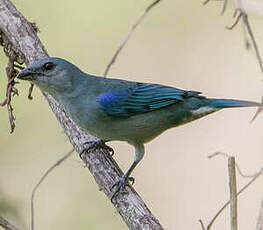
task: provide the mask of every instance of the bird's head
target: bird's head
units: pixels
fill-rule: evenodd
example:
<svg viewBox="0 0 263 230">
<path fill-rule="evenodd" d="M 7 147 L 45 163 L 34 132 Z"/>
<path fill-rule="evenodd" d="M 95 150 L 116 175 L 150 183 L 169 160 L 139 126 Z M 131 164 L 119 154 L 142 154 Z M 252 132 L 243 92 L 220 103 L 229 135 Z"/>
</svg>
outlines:
<svg viewBox="0 0 263 230">
<path fill-rule="evenodd" d="M 41 59 L 33 63 L 18 73 L 17 78 L 22 80 L 26 80 L 38 86 L 38 87 L 54 96 L 55 96 L 59 93 L 64 93 L 62 92 L 70 91 L 74 82 L 77 76 L 81 75 L 82 72 L 74 65 L 64 59 L 52 57 L 48 58 Z"/>
</svg>

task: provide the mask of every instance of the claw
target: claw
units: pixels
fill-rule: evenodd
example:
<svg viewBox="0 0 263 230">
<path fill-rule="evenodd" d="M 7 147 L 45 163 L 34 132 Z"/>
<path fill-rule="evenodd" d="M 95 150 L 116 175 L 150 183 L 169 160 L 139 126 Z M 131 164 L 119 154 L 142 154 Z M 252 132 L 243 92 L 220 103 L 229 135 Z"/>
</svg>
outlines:
<svg viewBox="0 0 263 230">
<path fill-rule="evenodd" d="M 128 179 L 132 185 L 135 183 L 135 178 L 133 177 L 129 177 Z"/>
<path fill-rule="evenodd" d="M 106 151 L 110 153 L 111 156 L 115 155 L 114 154 L 114 150 L 109 146 L 105 144 L 107 142 L 104 140 L 98 140 L 94 141 L 88 141 L 84 143 L 84 145 L 88 145 L 89 146 L 88 148 L 84 148 L 79 155 L 81 159 L 83 158 L 83 154 L 85 154 L 85 152 L 88 152 L 92 150 L 96 150 L 101 149 Z"/>
<path fill-rule="evenodd" d="M 123 174 L 121 178 L 112 186 L 110 190 L 112 191 L 116 186 L 116 188 L 114 192 L 112 192 L 111 197 L 111 202 L 113 202 L 113 200 L 116 196 L 128 183 L 129 182 L 131 182 L 132 186 L 134 184 L 135 180 L 133 177 L 128 177 L 128 175 L 127 174 Z"/>
</svg>

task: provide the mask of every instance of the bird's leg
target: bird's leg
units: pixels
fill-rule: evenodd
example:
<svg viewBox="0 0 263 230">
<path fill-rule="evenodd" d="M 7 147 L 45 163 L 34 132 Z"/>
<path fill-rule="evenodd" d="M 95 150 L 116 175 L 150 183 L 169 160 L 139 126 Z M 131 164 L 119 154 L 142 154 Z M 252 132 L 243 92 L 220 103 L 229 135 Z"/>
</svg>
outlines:
<svg viewBox="0 0 263 230">
<path fill-rule="evenodd" d="M 114 150 L 109 146 L 104 143 L 108 142 L 109 141 L 107 140 L 103 140 L 99 139 L 95 141 L 88 141 L 84 143 L 84 147 L 86 145 L 88 145 L 88 147 L 83 149 L 79 155 L 82 160 L 83 154 L 85 154 L 85 152 L 88 152 L 92 150 L 96 150 L 100 149 L 108 151 L 111 155 L 112 157 L 114 154 Z"/>
<path fill-rule="evenodd" d="M 119 180 L 112 186 L 111 190 L 115 189 L 112 193 L 111 197 L 111 201 L 113 201 L 113 199 L 125 186 L 129 181 L 133 184 L 134 184 L 135 180 L 132 176 L 131 178 L 130 175 L 134 169 L 138 164 L 140 162 L 144 155 L 144 147 L 142 144 L 138 144 L 136 145 L 135 146 L 135 158 L 132 164 L 125 174 L 123 174 Z"/>
</svg>

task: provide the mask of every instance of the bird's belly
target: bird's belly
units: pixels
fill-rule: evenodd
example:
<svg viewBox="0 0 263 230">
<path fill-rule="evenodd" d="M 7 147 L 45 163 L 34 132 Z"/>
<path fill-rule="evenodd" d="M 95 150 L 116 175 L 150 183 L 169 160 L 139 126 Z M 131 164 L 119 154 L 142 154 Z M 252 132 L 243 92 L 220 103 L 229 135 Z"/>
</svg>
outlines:
<svg viewBox="0 0 263 230">
<path fill-rule="evenodd" d="M 97 116 L 85 114 L 85 121 L 79 112 L 78 115 L 72 117 L 74 121 L 81 129 L 98 138 L 106 140 L 114 140 L 125 141 L 131 143 L 138 143 L 136 142 L 144 143 L 149 141 L 163 132 L 166 128 L 158 122 L 159 123 L 153 122 L 148 122 L 150 117 L 142 116 L 138 116 L 138 115 L 130 117 L 114 117 L 106 115 L 97 114 Z"/>
<path fill-rule="evenodd" d="M 121 122 L 119 123 L 113 122 L 110 124 L 101 124 L 99 125 L 94 129 L 87 128 L 86 130 L 91 134 L 99 138 L 107 140 L 112 140 L 125 141 L 131 143 L 144 143 L 149 141 L 153 139 L 167 129 L 161 128 L 157 128 L 153 126 L 150 126 L 146 124 L 142 124 L 138 125 L 132 124 L 128 121 L 125 122 Z"/>
<path fill-rule="evenodd" d="M 169 120 L 162 116 L 155 116 L 155 113 L 148 113 L 146 114 L 136 115 L 128 117 L 114 117 L 107 115 L 99 116 L 89 119 L 89 122 L 82 124 L 78 123 L 81 128 L 91 134 L 101 139 L 110 140 L 114 140 L 125 141 L 131 143 L 144 143 L 149 141 L 153 139 L 169 128 L 174 126 Z"/>
<path fill-rule="evenodd" d="M 150 141 L 163 132 L 168 129 L 174 127 L 190 122 L 210 113 L 215 111 L 209 111 L 205 109 L 200 110 L 190 110 L 187 106 L 184 110 L 179 104 L 170 107 L 147 113 L 140 114 L 127 117 L 110 116 L 106 114 L 100 110 L 93 111 L 92 113 L 87 112 L 78 110 L 78 113 L 73 113 L 72 117 L 76 124 L 85 131 L 94 136 L 101 139 L 110 140 L 115 140 L 126 141 L 130 143 L 144 143 Z"/>
<path fill-rule="evenodd" d="M 201 110 L 189 110 L 181 112 L 178 112 L 177 107 L 173 106 L 175 107 L 168 110 L 160 110 L 148 113 L 126 117 L 114 117 L 108 116 L 103 120 L 99 120 L 93 130 L 90 130 L 87 126 L 87 131 L 96 136 L 103 139 L 115 140 L 126 141 L 130 143 L 145 143 L 150 141 L 165 131 L 165 130 L 185 124 L 200 118 L 210 113 L 217 111 L 218 110 L 209 110 L 205 108 Z"/>
</svg>

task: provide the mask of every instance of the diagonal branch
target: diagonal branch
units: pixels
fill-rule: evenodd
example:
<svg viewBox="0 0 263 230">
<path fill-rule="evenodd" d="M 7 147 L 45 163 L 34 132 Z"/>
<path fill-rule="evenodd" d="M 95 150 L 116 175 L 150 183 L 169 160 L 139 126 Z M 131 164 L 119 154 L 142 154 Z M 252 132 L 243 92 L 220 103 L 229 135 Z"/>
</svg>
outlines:
<svg viewBox="0 0 263 230">
<path fill-rule="evenodd" d="M 253 184 L 255 180 L 259 178 L 263 173 L 263 168 L 262 168 L 256 173 L 252 175 L 247 175 L 243 174 L 241 170 L 240 169 L 239 165 L 236 163 L 234 164 L 238 171 L 241 176 L 251 178 L 253 178 L 236 193 L 236 197 L 237 197 L 243 192 L 252 184 Z M 206 229 L 209 230 L 210 230 L 212 226 L 215 221 L 225 209 L 229 204 L 230 204 L 231 200 L 228 200 L 219 210 L 216 214 L 212 219 L 209 224 L 208 224 Z M 215 156 L 221 155 L 227 157 L 228 159 L 231 158 L 228 154 L 220 152 L 217 152 L 207 157 L 211 159 Z"/>
<path fill-rule="evenodd" d="M 263 168 L 262 168 L 256 173 L 252 175 L 245 175 L 240 169 L 239 165 L 235 162 L 234 157 L 232 157 L 225 153 L 221 152 L 217 152 L 208 156 L 209 160 L 210 159 L 216 156 L 220 155 L 228 158 L 228 163 L 230 178 L 231 176 L 230 181 L 232 184 L 230 185 L 230 189 L 231 189 L 233 193 L 231 198 L 223 205 L 209 223 L 206 228 L 202 220 L 200 219 L 199 221 L 201 225 L 202 230 L 210 230 L 212 226 L 216 220 L 226 208 L 230 203 L 231 206 L 231 203 L 236 206 L 234 199 L 238 199 L 236 198 L 242 193 L 252 184 L 263 174 Z M 245 184 L 237 193 L 236 188 L 234 188 L 234 192 L 232 187 L 236 187 L 234 180 L 235 175 L 234 168 L 236 168 L 240 175 L 243 177 L 251 178 L 251 180 L 246 184 Z M 262 218 L 262 209 L 260 212 L 259 219 L 257 225 L 257 226 L 261 226 L 260 220 L 261 222 Z M 233 219 L 237 218 L 237 213 L 233 215 Z M 238 207 L 234 207 L 235 213 Z M 237 223 L 233 225 L 235 226 L 237 230 Z M 258 230 L 263 230 L 261 229 L 255 229 Z M 231 216 L 232 218 L 232 214 L 231 212 Z"/>
<path fill-rule="evenodd" d="M 139 17 L 136 21 L 131 27 L 128 32 L 125 38 L 120 45 L 116 51 L 106 67 L 104 74 L 104 77 L 106 77 L 111 67 L 115 62 L 118 56 L 123 48 L 126 44 L 137 27 L 143 20 L 147 14 L 154 6 L 158 4 L 161 0 L 154 0 L 144 11 Z"/>
<path fill-rule="evenodd" d="M 263 172 L 263 167 L 251 180 L 238 191 L 237 196 L 238 196 L 244 191 L 252 184 L 253 184 L 255 180 L 259 178 L 259 176 L 261 176 Z M 208 225 L 207 228 L 207 230 L 210 230 L 212 226 L 215 221 L 224 210 L 230 203 L 230 200 L 228 200 L 216 214 L 212 219 Z"/>
<path fill-rule="evenodd" d="M 0 29 L 8 38 L 12 44 L 15 51 L 24 55 L 26 64 L 28 64 L 38 59 L 48 57 L 47 51 L 44 48 L 36 33 L 33 25 L 27 21 L 9 0 L 0 0 Z M 131 186 L 127 186 L 124 191 L 121 192 L 115 200 L 113 204 L 129 228 L 138 230 L 143 229 L 152 229 L 159 230 L 163 229 L 158 220 L 153 215 L 144 202 Z M 106 195 L 109 199 L 111 193 L 110 189 L 113 184 L 118 181 L 122 172 L 108 152 L 101 151 L 91 152 L 89 154 L 85 154 L 85 162 L 99 187 Z M 95 138 L 79 129 L 60 106 L 51 96 L 43 92 L 43 93 L 51 108 L 64 130 L 70 141 L 79 154 L 83 148 L 82 144 L 88 140 L 93 141 Z"/>
<path fill-rule="evenodd" d="M 19 230 L 19 229 L 7 221 L 7 220 L 0 216 L 0 225 L 3 229 L 8 230 Z"/>
<path fill-rule="evenodd" d="M 242 0 L 236 0 L 236 2 L 237 8 L 235 9 L 233 17 L 237 19 L 235 21 L 231 26 L 225 26 L 227 27 L 225 28 L 230 30 L 234 29 L 241 19 L 243 20 L 243 24 L 246 30 L 245 33 L 245 42 L 246 48 L 250 48 L 250 44 L 247 38 L 246 32 L 247 30 L 248 35 L 250 38 L 252 42 L 252 45 L 255 51 L 256 56 L 261 72 L 262 75 L 263 73 L 263 65 L 262 60 L 257 43 L 255 37 L 248 19 L 248 14 L 247 14 L 245 9 L 244 9 Z M 223 6 L 223 8 L 221 12 L 221 15 L 223 15 L 226 9 L 227 5 L 227 0 L 222 0 L 224 1 Z M 202 5 L 206 5 L 211 0 L 205 0 Z"/>
<path fill-rule="evenodd" d="M 74 151 L 74 147 L 73 149 L 69 151 L 69 152 L 54 163 L 44 174 L 40 179 L 38 183 L 35 186 L 32 191 L 31 198 L 31 230 L 34 230 L 34 200 L 35 194 L 37 190 L 42 183 L 45 179 L 51 172 L 54 168 L 58 166 L 65 160 L 70 156 L 71 156 Z"/>
</svg>

